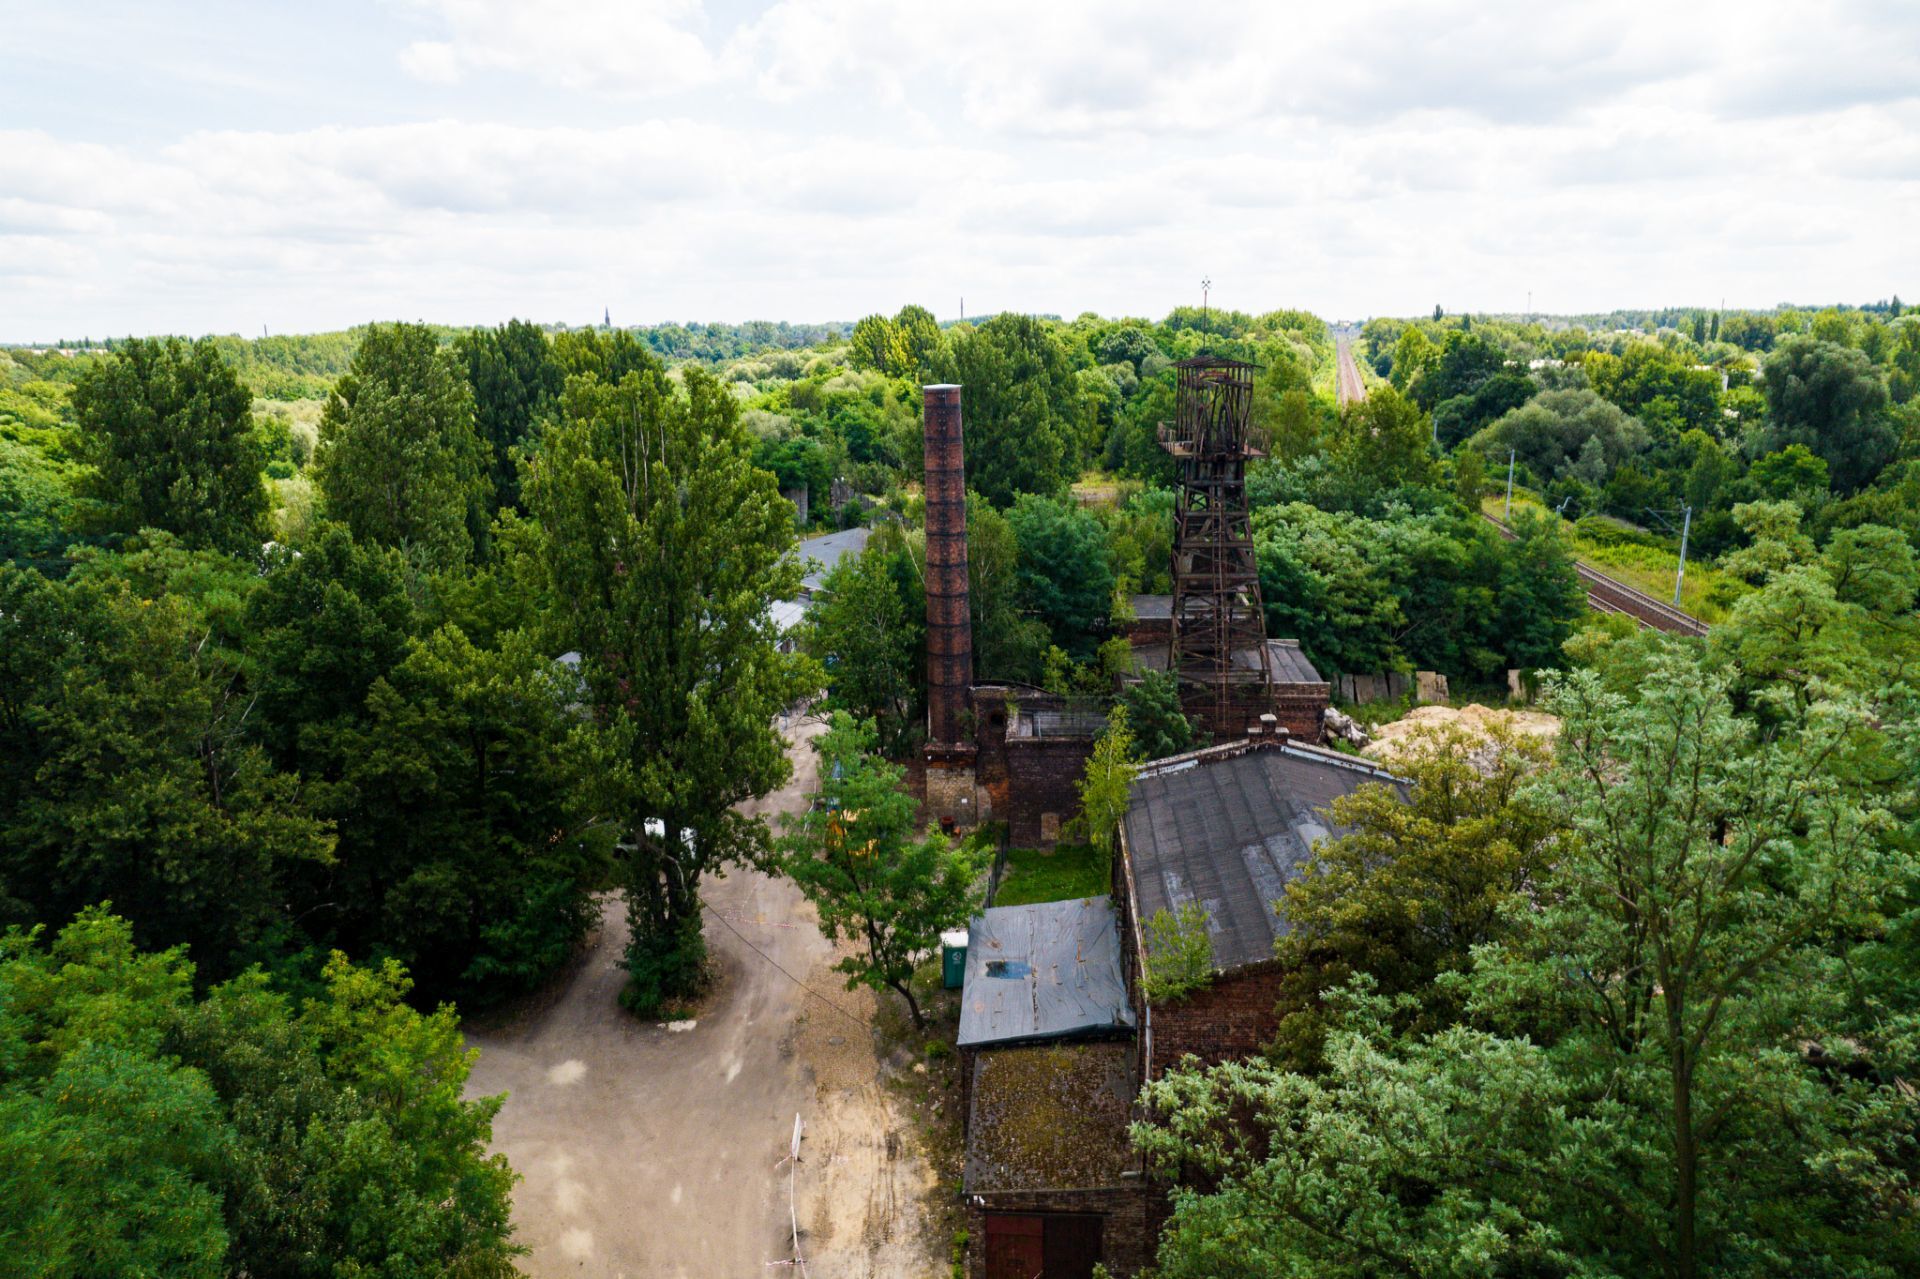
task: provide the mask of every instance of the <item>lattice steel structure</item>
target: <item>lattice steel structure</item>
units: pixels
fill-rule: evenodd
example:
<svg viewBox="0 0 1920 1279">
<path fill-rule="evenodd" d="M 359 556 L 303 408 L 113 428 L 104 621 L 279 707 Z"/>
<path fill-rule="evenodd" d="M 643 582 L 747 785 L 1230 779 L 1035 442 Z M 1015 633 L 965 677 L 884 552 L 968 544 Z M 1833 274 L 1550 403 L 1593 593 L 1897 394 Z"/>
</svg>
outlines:
<svg viewBox="0 0 1920 1279">
<path fill-rule="evenodd" d="M 1240 736 L 1272 703 L 1272 672 L 1245 491 L 1246 461 L 1263 454 L 1250 422 L 1254 365 L 1216 357 L 1201 356 L 1178 362 L 1176 422 L 1160 426 L 1161 445 L 1179 461 L 1181 472 L 1173 552 L 1173 594 L 1169 664 L 1181 683 L 1183 708 L 1217 739 Z"/>
</svg>

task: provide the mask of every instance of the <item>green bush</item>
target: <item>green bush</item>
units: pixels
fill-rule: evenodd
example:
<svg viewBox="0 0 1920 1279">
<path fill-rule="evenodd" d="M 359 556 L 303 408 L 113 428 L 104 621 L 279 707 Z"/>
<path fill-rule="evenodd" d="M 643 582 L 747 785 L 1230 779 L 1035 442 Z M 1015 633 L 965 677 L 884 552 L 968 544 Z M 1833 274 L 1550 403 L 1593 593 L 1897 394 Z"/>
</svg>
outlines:
<svg viewBox="0 0 1920 1279">
<path fill-rule="evenodd" d="M 1176 1000 L 1209 984 L 1213 975 L 1213 958 L 1206 908 L 1198 902 L 1187 902 L 1171 913 L 1162 907 L 1147 922 L 1148 950 L 1144 985 L 1148 1001 L 1155 1003 Z"/>
</svg>

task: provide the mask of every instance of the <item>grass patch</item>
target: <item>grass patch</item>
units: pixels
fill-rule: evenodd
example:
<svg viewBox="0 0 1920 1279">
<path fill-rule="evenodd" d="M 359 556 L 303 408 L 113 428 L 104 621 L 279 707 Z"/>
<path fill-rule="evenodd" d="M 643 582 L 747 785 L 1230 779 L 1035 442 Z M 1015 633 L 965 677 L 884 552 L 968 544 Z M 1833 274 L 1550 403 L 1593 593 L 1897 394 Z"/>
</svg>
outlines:
<svg viewBox="0 0 1920 1279">
<path fill-rule="evenodd" d="M 1013 848 L 1007 852 L 1006 871 L 994 900 L 995 906 L 1010 906 L 1097 896 L 1109 891 L 1109 868 L 1105 856 L 1091 845 L 1061 844 L 1052 850 Z"/>
</svg>

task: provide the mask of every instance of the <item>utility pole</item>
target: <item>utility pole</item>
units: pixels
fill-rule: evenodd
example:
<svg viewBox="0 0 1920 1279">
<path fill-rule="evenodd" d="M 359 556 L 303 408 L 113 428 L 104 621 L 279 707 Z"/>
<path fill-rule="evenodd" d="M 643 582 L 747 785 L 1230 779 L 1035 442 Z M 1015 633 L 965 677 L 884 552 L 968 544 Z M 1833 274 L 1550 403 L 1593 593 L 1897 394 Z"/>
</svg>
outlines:
<svg viewBox="0 0 1920 1279">
<path fill-rule="evenodd" d="M 1684 578 L 1688 537 L 1690 527 L 1691 505 L 1683 507 L 1683 524 L 1673 603 L 1677 608 L 1681 601 L 1681 589 Z"/>
<path fill-rule="evenodd" d="M 1510 522 L 1512 493 L 1513 487 L 1515 450 L 1510 448 L 1509 469 L 1506 492 L 1505 507 L 1503 519 Z"/>
</svg>

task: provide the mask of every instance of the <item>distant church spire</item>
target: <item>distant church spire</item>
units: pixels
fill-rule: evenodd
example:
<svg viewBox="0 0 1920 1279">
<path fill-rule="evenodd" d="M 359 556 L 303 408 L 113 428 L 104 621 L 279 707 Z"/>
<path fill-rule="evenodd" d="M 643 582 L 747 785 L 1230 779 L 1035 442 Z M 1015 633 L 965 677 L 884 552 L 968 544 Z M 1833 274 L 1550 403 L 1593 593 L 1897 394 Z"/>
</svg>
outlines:
<svg viewBox="0 0 1920 1279">
<path fill-rule="evenodd" d="M 610 328 L 610 309 L 606 309 L 603 313 L 603 327 Z"/>
</svg>

